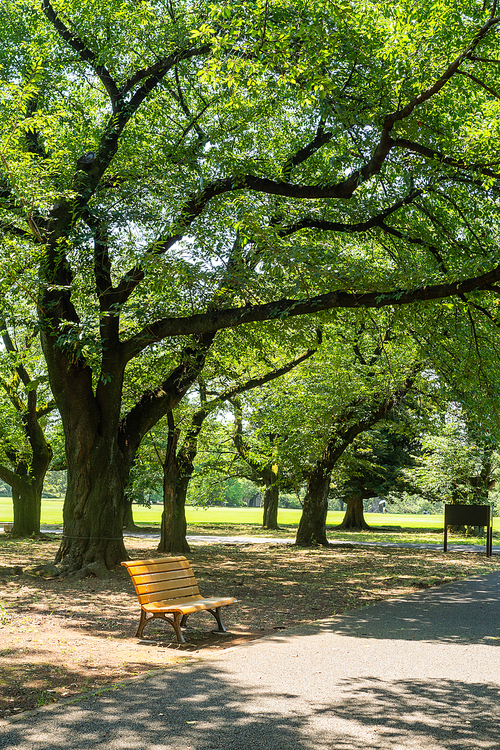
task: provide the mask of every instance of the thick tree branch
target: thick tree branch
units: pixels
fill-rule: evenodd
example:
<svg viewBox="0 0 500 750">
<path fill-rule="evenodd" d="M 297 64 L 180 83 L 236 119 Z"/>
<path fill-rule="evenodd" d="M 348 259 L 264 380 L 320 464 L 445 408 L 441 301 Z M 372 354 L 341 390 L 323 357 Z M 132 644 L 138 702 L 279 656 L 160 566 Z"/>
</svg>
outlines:
<svg viewBox="0 0 500 750">
<path fill-rule="evenodd" d="M 371 308 L 379 309 L 384 307 L 405 305 L 420 301 L 431 301 L 491 288 L 494 283 L 500 280 L 500 265 L 490 271 L 477 277 L 447 283 L 431 285 L 410 290 L 404 289 L 384 291 L 352 293 L 339 290 L 312 297 L 306 300 L 281 299 L 273 302 L 260 305 L 250 305 L 177 318 L 167 318 L 154 322 L 123 344 L 123 352 L 127 361 L 152 343 L 168 337 L 184 335 L 201 334 L 238 326 L 246 323 L 281 319 L 307 314 L 312 314 L 330 309 Z"/>
<path fill-rule="evenodd" d="M 365 221 L 351 224 L 339 222 L 331 222 L 317 219 L 310 217 L 306 217 L 295 223 L 279 230 L 277 234 L 281 237 L 286 237 L 302 229 L 309 228 L 346 233 L 361 233 L 383 225 L 383 220 L 404 206 L 413 202 L 416 198 L 422 194 L 422 190 L 413 190 L 404 198 L 400 200 L 384 211 Z"/>
<path fill-rule="evenodd" d="M 461 170 L 468 170 L 477 171 L 484 175 L 496 178 L 500 178 L 500 173 L 492 171 L 485 165 L 478 163 L 467 164 L 461 160 L 446 156 L 442 153 L 423 145 L 403 138 L 399 138 L 394 141 L 395 147 L 401 148 L 421 155 L 429 159 L 434 160 Z"/>
</svg>

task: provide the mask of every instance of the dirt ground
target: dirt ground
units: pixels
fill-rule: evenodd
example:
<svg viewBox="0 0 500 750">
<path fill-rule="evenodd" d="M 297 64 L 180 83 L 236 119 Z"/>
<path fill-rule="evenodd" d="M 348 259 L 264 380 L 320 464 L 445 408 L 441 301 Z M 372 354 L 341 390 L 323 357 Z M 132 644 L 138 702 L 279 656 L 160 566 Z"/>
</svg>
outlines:
<svg viewBox="0 0 500 750">
<path fill-rule="evenodd" d="M 96 691 L 128 678 L 227 648 L 300 623 L 332 616 L 370 603 L 480 573 L 500 570 L 499 558 L 486 559 L 484 554 L 431 552 L 389 548 L 337 547 L 326 549 L 302 549 L 280 544 L 197 544 L 189 555 L 203 595 L 235 596 L 239 602 L 222 612 L 228 634 L 214 633 L 215 620 L 206 612 L 191 616 L 185 635 L 186 645 L 177 645 L 172 628 L 159 620 L 147 626 L 141 640 L 134 638 L 139 618 L 139 607 L 129 575 L 123 567 L 111 574 L 109 579 L 62 580 L 34 575 L 29 568 L 53 560 L 58 546 L 57 540 L 41 542 L 12 540 L 0 535 L 0 719 L 86 691 Z M 125 540 L 131 559 L 157 556 L 155 540 L 132 538 Z"/>
</svg>

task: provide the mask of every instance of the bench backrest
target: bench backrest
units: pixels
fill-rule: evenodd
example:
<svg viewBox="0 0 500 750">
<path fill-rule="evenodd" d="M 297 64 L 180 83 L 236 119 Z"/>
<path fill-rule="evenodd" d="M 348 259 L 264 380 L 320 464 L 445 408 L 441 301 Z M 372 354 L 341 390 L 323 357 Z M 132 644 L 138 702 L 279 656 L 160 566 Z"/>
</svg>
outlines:
<svg viewBox="0 0 500 750">
<path fill-rule="evenodd" d="M 185 557 L 169 557 L 144 560 L 125 561 L 121 564 L 127 568 L 132 580 L 141 605 L 157 601 L 167 601 L 171 604 L 202 599 L 196 579 L 189 563 Z"/>
</svg>

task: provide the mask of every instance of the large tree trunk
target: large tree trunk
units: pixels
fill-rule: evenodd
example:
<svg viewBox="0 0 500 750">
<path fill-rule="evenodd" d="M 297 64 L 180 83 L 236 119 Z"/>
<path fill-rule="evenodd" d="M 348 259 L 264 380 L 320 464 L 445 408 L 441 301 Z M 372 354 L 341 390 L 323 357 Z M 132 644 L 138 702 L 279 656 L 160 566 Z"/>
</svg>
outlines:
<svg viewBox="0 0 500 750">
<path fill-rule="evenodd" d="M 366 522 L 364 518 L 363 497 L 362 493 L 354 493 L 345 500 L 347 505 L 344 518 L 342 522 L 335 530 L 350 530 L 354 531 L 365 530 L 371 530 L 371 528 Z"/>
<path fill-rule="evenodd" d="M 275 463 L 271 468 L 263 472 L 263 477 L 265 485 L 263 512 L 263 528 L 270 530 L 278 530 L 278 509 L 279 495 L 278 474 L 278 468 Z"/>
<path fill-rule="evenodd" d="M 68 484 L 63 513 L 64 521 L 63 539 L 56 557 L 56 562 L 60 562 L 71 571 L 83 569 L 91 563 L 98 563 L 112 570 L 128 557 L 123 542 L 123 517 L 125 500 L 124 493 L 130 467 L 125 462 L 115 442 L 82 431 L 75 440 L 75 435 L 66 440 L 68 462 Z"/>
<path fill-rule="evenodd" d="M 326 521 L 328 509 L 328 497 L 330 485 L 330 472 L 324 470 L 323 466 L 319 466 L 314 469 L 309 478 L 306 495 L 304 500 L 302 513 L 298 529 L 295 543 L 300 546 L 308 546 L 312 544 L 318 544 L 324 546 L 329 546 L 326 534 Z"/>
</svg>

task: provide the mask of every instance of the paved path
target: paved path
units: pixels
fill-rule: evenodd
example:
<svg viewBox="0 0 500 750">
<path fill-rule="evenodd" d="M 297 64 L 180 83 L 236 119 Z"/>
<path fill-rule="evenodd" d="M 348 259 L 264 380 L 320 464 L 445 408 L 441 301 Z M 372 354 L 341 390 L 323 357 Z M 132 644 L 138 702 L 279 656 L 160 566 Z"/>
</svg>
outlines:
<svg viewBox="0 0 500 750">
<path fill-rule="evenodd" d="M 498 750 L 500 743 L 500 573 L 494 573 L 373 605 L 343 616 L 317 622 L 227 650 L 213 658 L 189 663 L 73 703 L 59 704 L 28 713 L 0 725 L 0 747 L 21 750 L 83 750 L 90 748 L 109 750 L 334 750 Z"/>
<path fill-rule="evenodd" d="M 256 544 L 260 543 L 275 544 L 293 544 L 295 538 L 246 536 L 208 535 L 187 535 L 187 540 L 192 543 L 199 544 Z M 362 542 L 358 541 L 352 542 L 344 540 L 329 540 L 332 546 L 344 546 L 348 545 L 355 546 L 369 546 L 439 550 L 444 549 L 442 544 L 409 543 L 399 542 Z M 448 544 L 448 551 L 459 551 L 485 553 L 485 544 L 478 545 L 468 544 Z M 144 532 L 132 532 L 124 531 L 124 537 L 151 539 L 160 539 L 160 533 Z M 43 527 L 42 531 L 52 534 L 62 534 L 62 527 L 53 527 L 47 528 Z M 500 554 L 500 546 L 492 546 L 492 554 Z"/>
<path fill-rule="evenodd" d="M 236 536 L 232 537 L 224 536 L 208 536 L 204 535 L 194 536 L 187 536 L 187 540 L 194 543 L 243 544 L 269 543 L 274 544 L 294 544 L 294 539 L 263 537 L 248 537 Z M 368 546 L 402 548 L 426 549 L 443 551 L 443 544 L 410 543 L 400 542 L 364 542 L 358 541 L 352 542 L 344 540 L 330 540 L 331 546 Z M 453 544 L 448 544 L 448 551 L 479 552 L 485 554 L 485 545 L 461 544 Z M 493 554 L 500 554 L 500 546 L 493 546 L 492 549 Z M 151 535 L 151 538 L 160 538 L 160 534 L 156 535 Z M 140 533 L 135 536 L 141 536 Z"/>
<path fill-rule="evenodd" d="M 251 536 L 247 537 L 243 536 L 207 535 L 187 535 L 188 542 L 206 544 L 214 543 L 221 544 L 256 544 L 260 543 L 277 544 L 293 544 L 295 540 L 293 539 Z M 443 551 L 443 544 L 410 543 L 400 542 L 366 542 L 356 541 L 352 542 L 344 540 L 337 541 L 332 539 L 330 542 L 331 546 L 350 546 L 354 547 L 359 546 L 425 549 Z M 458 551 L 473 552 L 485 554 L 485 545 L 461 544 L 453 544 L 448 544 L 448 551 Z M 145 534 L 129 532 L 124 532 L 125 536 L 147 537 L 153 539 L 160 539 L 160 534 Z M 500 546 L 492 546 L 492 554 L 500 554 Z"/>
</svg>

